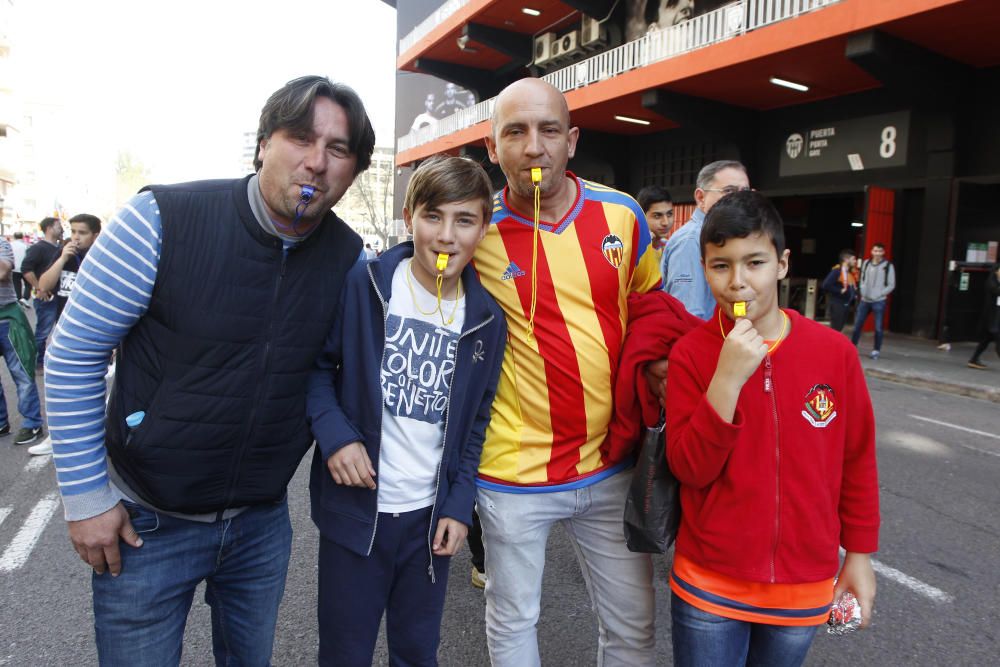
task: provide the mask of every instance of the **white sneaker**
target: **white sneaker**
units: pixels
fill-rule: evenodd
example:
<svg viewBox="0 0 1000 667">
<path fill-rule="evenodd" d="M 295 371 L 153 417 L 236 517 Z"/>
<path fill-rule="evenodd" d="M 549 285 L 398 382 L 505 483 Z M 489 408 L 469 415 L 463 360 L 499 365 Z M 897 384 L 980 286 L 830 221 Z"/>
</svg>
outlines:
<svg viewBox="0 0 1000 667">
<path fill-rule="evenodd" d="M 46 437 L 43 441 L 28 448 L 29 455 L 38 456 L 49 455 L 53 452 L 52 446 L 51 437 Z"/>
</svg>

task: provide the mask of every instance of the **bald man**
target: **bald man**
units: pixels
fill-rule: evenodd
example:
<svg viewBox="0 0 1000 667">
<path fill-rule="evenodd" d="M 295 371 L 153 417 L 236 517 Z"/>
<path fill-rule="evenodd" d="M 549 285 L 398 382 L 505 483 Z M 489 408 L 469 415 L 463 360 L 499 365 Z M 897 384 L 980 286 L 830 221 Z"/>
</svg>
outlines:
<svg viewBox="0 0 1000 667">
<path fill-rule="evenodd" d="M 579 140 L 579 129 L 571 126 L 567 104 L 560 91 L 539 79 L 523 79 L 506 88 L 497 99 L 487 144 L 490 161 L 500 165 L 508 184 L 495 196 L 492 223 L 474 258 L 483 285 L 504 309 L 510 334 L 478 472 L 478 506 L 487 554 L 487 633 L 492 665 L 518 667 L 540 665 L 536 632 L 547 536 L 554 523 L 561 523 L 574 543 L 599 621 L 598 664 L 632 666 L 654 664 L 654 607 L 651 558 L 627 551 L 622 528 L 624 501 L 632 473 L 631 453 L 603 449 L 612 412 L 611 396 L 627 318 L 627 294 L 659 289 L 659 272 L 644 214 L 632 198 L 611 188 L 579 178 L 565 170 Z M 537 188 L 531 174 L 536 167 L 542 172 Z"/>
</svg>

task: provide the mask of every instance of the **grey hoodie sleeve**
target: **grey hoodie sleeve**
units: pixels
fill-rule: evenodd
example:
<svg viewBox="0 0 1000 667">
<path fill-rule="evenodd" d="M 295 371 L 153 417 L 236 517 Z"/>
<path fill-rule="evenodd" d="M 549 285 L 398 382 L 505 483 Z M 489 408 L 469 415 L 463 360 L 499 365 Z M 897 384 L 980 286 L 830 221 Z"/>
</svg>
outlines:
<svg viewBox="0 0 1000 667">
<path fill-rule="evenodd" d="M 885 299 L 894 291 L 896 284 L 896 280 L 894 264 L 889 262 L 887 267 L 883 270 L 877 271 L 878 279 L 875 283 L 875 288 L 872 300 L 877 301 Z M 883 272 L 887 270 L 887 275 Z"/>
</svg>

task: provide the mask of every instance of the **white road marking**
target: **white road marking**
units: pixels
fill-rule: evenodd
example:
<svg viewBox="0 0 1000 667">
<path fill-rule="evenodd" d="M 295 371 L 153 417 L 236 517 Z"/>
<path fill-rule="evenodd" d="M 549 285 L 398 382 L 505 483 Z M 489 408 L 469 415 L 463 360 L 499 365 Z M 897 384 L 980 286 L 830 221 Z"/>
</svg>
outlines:
<svg viewBox="0 0 1000 667">
<path fill-rule="evenodd" d="M 925 597 L 937 602 L 947 603 L 954 601 L 954 596 L 944 591 L 912 577 L 900 571 L 886 565 L 872 558 L 872 566 L 875 572 L 880 575 L 904 586 Z"/>
<path fill-rule="evenodd" d="M 59 507 L 60 501 L 56 492 L 51 492 L 40 500 L 32 510 L 22 526 L 0 558 L 0 572 L 10 572 L 23 566 L 52 516 Z"/>
<path fill-rule="evenodd" d="M 0 525 L 2 525 L 4 521 L 12 512 L 12 508 L 0 508 Z"/>
<path fill-rule="evenodd" d="M 27 472 L 37 471 L 46 467 L 51 459 L 51 455 L 44 455 L 40 456 L 32 456 L 31 458 L 25 466 L 24 471 Z"/>
<path fill-rule="evenodd" d="M 871 559 L 871 563 L 874 571 L 880 575 L 904 586 L 921 595 L 937 602 L 947 603 L 955 600 L 954 596 L 929 584 L 923 582 L 896 569 L 886 565 L 875 559 Z M 845 550 L 841 547 L 838 551 L 843 558 Z"/>
<path fill-rule="evenodd" d="M 910 414 L 909 417 L 921 421 L 958 430 L 976 435 L 993 439 L 1000 440 L 1000 436 L 996 434 L 986 432 L 954 424 L 917 415 Z M 991 451 L 960 443 L 949 443 L 949 444 L 971 450 L 980 453 L 996 457 L 1000 457 L 1000 452 Z"/>
</svg>

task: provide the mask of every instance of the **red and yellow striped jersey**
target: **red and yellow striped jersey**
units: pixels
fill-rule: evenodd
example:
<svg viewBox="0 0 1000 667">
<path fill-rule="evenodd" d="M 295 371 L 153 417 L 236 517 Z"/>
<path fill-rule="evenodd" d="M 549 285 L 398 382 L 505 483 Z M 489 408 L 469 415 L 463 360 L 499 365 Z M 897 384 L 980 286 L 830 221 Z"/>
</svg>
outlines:
<svg viewBox="0 0 1000 667">
<path fill-rule="evenodd" d="M 559 222 L 540 221 L 536 268 L 532 267 L 533 217 L 509 208 L 506 189 L 495 196 L 491 227 L 475 253 L 474 262 L 482 283 L 507 313 L 508 343 L 481 459 L 479 484 L 526 487 L 549 491 L 568 484 L 584 486 L 621 462 L 607 460 L 602 449 L 612 412 L 612 393 L 627 319 L 626 300 L 629 291 L 643 292 L 659 287 L 659 269 L 642 209 L 630 196 L 605 186 L 568 175 L 577 185 L 577 201 Z M 538 280 L 533 336 L 527 335 L 533 279 Z"/>
</svg>

